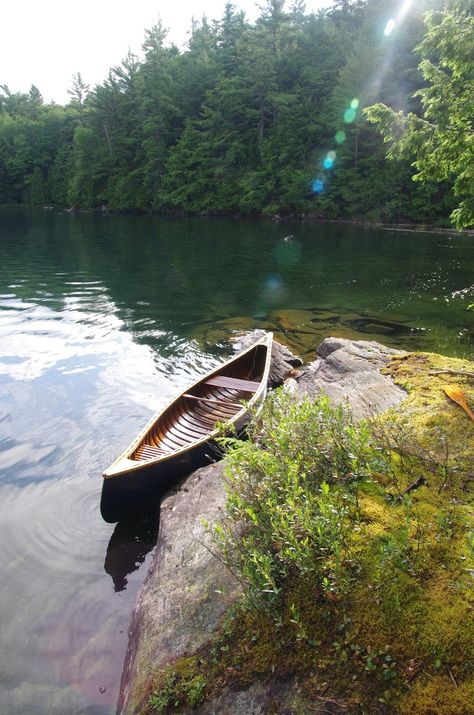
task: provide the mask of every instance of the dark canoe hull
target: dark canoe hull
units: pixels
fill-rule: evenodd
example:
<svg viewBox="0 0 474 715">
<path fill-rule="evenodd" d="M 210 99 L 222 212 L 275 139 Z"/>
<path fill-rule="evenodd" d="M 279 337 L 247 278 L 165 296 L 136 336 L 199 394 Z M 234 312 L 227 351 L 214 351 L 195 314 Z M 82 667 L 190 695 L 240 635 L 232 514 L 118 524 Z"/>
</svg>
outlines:
<svg viewBox="0 0 474 715">
<path fill-rule="evenodd" d="M 100 507 L 102 518 L 109 523 L 114 523 L 126 518 L 149 500 L 158 501 L 170 488 L 192 472 L 199 468 L 219 460 L 222 454 L 217 445 L 212 442 L 206 442 L 195 447 L 182 454 L 171 455 L 168 459 L 144 467 L 137 473 L 132 472 L 110 479 L 103 479 Z"/>
</svg>

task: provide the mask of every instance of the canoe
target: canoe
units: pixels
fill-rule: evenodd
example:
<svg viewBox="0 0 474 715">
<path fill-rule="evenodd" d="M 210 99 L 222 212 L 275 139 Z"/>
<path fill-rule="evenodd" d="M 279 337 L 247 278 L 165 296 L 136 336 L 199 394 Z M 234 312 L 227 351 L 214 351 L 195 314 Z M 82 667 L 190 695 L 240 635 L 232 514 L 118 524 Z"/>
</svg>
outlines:
<svg viewBox="0 0 474 715">
<path fill-rule="evenodd" d="M 215 439 L 225 425 L 227 429 L 241 434 L 254 412 L 261 406 L 266 395 L 271 358 L 272 334 L 268 333 L 247 349 L 196 381 L 155 414 L 133 442 L 104 472 L 101 499 L 101 514 L 107 522 L 114 522 L 131 514 L 134 508 L 148 498 L 166 490 L 173 482 L 198 468 L 220 458 L 220 453 Z"/>
</svg>

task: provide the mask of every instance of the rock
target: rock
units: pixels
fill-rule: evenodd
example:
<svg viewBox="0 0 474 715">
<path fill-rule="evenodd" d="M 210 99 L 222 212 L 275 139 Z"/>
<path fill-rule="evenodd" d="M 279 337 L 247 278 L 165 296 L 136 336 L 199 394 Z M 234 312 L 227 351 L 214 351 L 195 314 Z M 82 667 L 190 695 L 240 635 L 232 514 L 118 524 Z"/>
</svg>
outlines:
<svg viewBox="0 0 474 715">
<path fill-rule="evenodd" d="M 278 327 L 284 331 L 297 332 L 305 331 L 314 335 L 317 329 L 313 324 L 314 313 L 310 310 L 296 309 L 279 309 L 271 313 L 270 319 L 276 323 Z"/>
<path fill-rule="evenodd" d="M 391 359 L 395 355 L 403 354 L 403 352 L 388 348 L 376 342 L 351 340 L 331 337 L 323 341 L 317 351 L 318 359 L 307 366 L 297 380 L 299 394 L 307 394 L 313 397 L 322 392 L 326 394 L 336 403 L 347 400 L 356 418 L 366 417 L 390 408 L 402 400 L 406 394 L 402 389 L 395 385 L 389 377 L 382 375 L 380 371 Z"/>
<path fill-rule="evenodd" d="M 192 652 L 210 640 L 228 607 L 236 598 L 240 589 L 239 585 L 224 566 L 210 551 L 211 540 L 203 523 L 203 517 L 211 523 L 217 522 L 226 498 L 225 484 L 222 475 L 222 463 L 216 463 L 197 471 L 190 476 L 178 491 L 163 500 L 160 517 L 160 534 L 148 575 L 138 595 L 129 634 L 129 644 L 123 673 L 119 713 L 138 713 L 148 699 L 147 685 L 154 669 L 159 668 L 187 653 Z M 220 591 L 225 595 L 217 595 L 215 591 Z"/>
<path fill-rule="evenodd" d="M 256 330 L 257 325 L 261 324 L 258 319 L 247 316 L 236 316 L 232 318 L 220 319 L 201 325 L 197 325 L 192 332 L 192 336 L 203 348 L 208 349 L 212 346 L 228 343 L 230 336 L 235 333 L 249 335 L 263 331 Z"/>
<path fill-rule="evenodd" d="M 211 640 L 228 607 L 237 597 L 240 591 L 239 584 L 210 550 L 211 541 L 202 519 L 214 524 L 218 521 L 226 499 L 222 463 L 216 463 L 199 470 L 190 476 L 177 491 L 166 498 L 161 509 L 159 538 L 148 575 L 138 595 L 129 633 L 129 646 L 124 667 L 118 713 L 124 715 L 138 714 L 148 700 L 150 694 L 147 687 L 154 671 L 184 655 L 189 655 Z M 405 393 L 388 378 L 380 374 L 380 370 L 399 351 L 391 350 L 377 343 L 333 338 L 327 338 L 318 349 L 318 358 L 289 381 L 289 388 L 294 392 L 315 396 L 324 390 L 336 403 L 347 399 L 357 417 L 384 410 L 402 400 Z M 266 702 L 269 684 L 256 683 L 249 689 L 238 693 L 225 691 L 213 702 L 202 705 L 198 712 L 204 715 L 219 713 L 234 715 L 269 712 Z M 272 373 L 272 385 L 279 384 L 301 364 L 300 360 L 284 347 L 274 342 Z M 294 695 L 294 686 L 279 684 L 278 699 L 284 711 L 291 712 L 290 695 Z M 236 341 L 236 349 L 244 348 L 259 336 L 257 331 Z"/>
<path fill-rule="evenodd" d="M 196 709 L 181 711 L 182 715 L 194 713 L 198 715 L 263 715 L 270 712 L 277 712 L 286 715 L 293 715 L 297 712 L 301 715 L 314 715 L 319 712 L 330 712 L 324 708 L 324 703 L 318 708 L 313 703 L 308 708 L 308 703 L 298 691 L 298 684 L 296 679 L 278 679 L 274 678 L 264 682 L 256 682 L 246 689 L 238 691 L 226 687 L 220 695 L 213 700 L 205 703 Z"/>
</svg>

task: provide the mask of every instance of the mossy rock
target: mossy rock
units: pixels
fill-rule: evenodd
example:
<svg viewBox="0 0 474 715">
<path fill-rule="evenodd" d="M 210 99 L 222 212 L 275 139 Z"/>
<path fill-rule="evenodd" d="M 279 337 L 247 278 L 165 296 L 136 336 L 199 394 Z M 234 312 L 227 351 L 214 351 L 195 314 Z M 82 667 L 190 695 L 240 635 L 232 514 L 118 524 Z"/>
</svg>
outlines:
<svg viewBox="0 0 474 715">
<path fill-rule="evenodd" d="M 273 326 L 269 323 L 261 320 L 245 316 L 235 316 L 235 317 L 224 319 L 198 326 L 192 331 L 192 338 L 196 340 L 199 345 L 206 349 L 213 348 L 217 345 L 227 344 L 231 338 L 236 335 L 241 335 L 252 331 L 258 329 L 272 330 Z"/>
<path fill-rule="evenodd" d="M 300 332 L 302 331 L 314 334 L 318 330 L 313 321 L 314 315 L 312 311 L 300 309 L 282 309 L 273 312 L 269 317 L 271 321 L 275 323 L 285 331 L 296 332 Z"/>
<path fill-rule="evenodd" d="M 474 712 L 474 605 L 472 589 L 474 568 L 472 541 L 467 542 L 472 523 L 469 488 L 474 460 L 474 424 L 460 407 L 447 398 L 442 387 L 455 381 L 465 393 L 468 403 L 474 406 L 474 379 L 468 375 L 441 372 L 473 373 L 473 363 L 426 353 L 389 354 L 383 360 L 374 365 L 408 392 L 402 401 L 375 421 L 391 428 L 408 425 L 411 437 L 427 457 L 424 482 L 402 499 L 397 496 L 409 486 L 413 478 L 409 471 L 398 474 L 378 473 L 362 486 L 358 498 L 358 519 L 350 535 L 350 556 L 347 560 L 348 590 L 326 598 L 311 580 L 294 579 L 280 596 L 281 624 L 276 628 L 274 613 L 232 612 L 222 626 L 206 634 L 205 622 L 197 620 L 202 639 L 197 646 L 189 637 L 186 652 L 172 662 L 184 695 L 203 682 L 199 711 L 203 715 L 223 708 L 230 713 L 239 713 L 234 692 L 247 709 L 256 705 L 258 713 L 280 712 L 280 705 L 296 713 L 341 711 L 353 715 L 384 712 L 400 715 L 467 715 Z M 267 683 L 282 683 L 274 700 L 259 697 Z M 370 343 L 359 343 L 358 360 L 371 364 Z M 189 703 L 184 696 L 176 710 L 188 713 Z M 291 700 L 289 688 L 298 688 L 298 698 Z M 154 683 L 163 681 L 163 670 L 158 670 Z M 183 588 L 183 599 L 193 594 Z"/>
<path fill-rule="evenodd" d="M 407 391 L 407 397 L 400 406 L 399 414 L 408 420 L 419 436 L 421 441 L 425 440 L 431 449 L 439 452 L 444 446 L 436 443 L 436 435 L 442 433 L 448 444 L 453 457 L 464 462 L 474 463 L 474 421 L 470 419 L 460 406 L 449 399 L 444 391 L 444 387 L 455 384 L 464 392 L 468 404 L 474 407 L 474 364 L 466 360 L 446 357 L 430 353 L 409 353 L 404 355 L 396 356 L 382 372 L 390 376 L 395 382 Z"/>
</svg>

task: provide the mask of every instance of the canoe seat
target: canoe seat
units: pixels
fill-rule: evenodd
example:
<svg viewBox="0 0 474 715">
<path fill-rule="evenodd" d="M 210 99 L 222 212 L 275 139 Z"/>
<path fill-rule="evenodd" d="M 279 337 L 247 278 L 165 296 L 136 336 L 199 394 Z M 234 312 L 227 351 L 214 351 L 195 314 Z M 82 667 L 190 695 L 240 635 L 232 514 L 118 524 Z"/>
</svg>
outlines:
<svg viewBox="0 0 474 715">
<path fill-rule="evenodd" d="M 163 456 L 168 453 L 164 450 L 157 447 L 145 444 L 141 444 L 137 449 L 133 459 L 137 460 L 142 461 L 153 459 Z"/>
<path fill-rule="evenodd" d="M 206 380 L 204 384 L 215 386 L 229 388 L 249 392 L 256 392 L 262 383 L 230 377 L 217 375 Z"/>
</svg>

